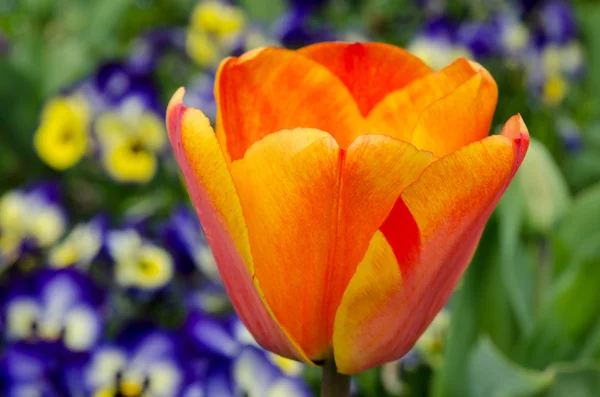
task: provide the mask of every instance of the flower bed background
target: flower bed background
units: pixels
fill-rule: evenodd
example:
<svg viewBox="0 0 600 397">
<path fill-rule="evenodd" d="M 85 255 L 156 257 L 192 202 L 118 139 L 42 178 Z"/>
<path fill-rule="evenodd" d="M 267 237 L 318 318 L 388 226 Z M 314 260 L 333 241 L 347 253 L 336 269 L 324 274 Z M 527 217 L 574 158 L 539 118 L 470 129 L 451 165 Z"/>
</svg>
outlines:
<svg viewBox="0 0 600 397">
<path fill-rule="evenodd" d="M 214 118 L 216 109 L 212 89 L 216 68 L 223 57 L 266 45 L 297 47 L 323 40 L 383 41 L 407 47 L 437 69 L 462 56 L 478 60 L 492 72 L 501 90 L 495 118 L 499 122 L 520 111 L 534 139 L 524 164 L 489 222 L 472 264 L 448 306 L 405 359 L 355 377 L 354 392 L 361 396 L 597 396 L 600 391 L 600 190 L 600 7 L 595 1 L 343 0 L 320 1 L 242 0 L 238 2 L 179 0 L 8 0 L 0 3 L 0 379 L 3 396 L 316 396 L 319 372 L 261 350 L 233 314 L 169 148 L 163 121 L 166 101 L 178 86 L 187 86 L 186 103 Z"/>
</svg>

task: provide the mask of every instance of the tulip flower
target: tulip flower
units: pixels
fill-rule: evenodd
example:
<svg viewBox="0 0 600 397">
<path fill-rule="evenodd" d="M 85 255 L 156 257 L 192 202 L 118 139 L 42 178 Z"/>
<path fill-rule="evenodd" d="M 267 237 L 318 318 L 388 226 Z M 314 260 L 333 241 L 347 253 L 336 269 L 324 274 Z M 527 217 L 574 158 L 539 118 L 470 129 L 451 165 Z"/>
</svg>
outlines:
<svg viewBox="0 0 600 397">
<path fill-rule="evenodd" d="M 177 91 L 167 109 L 167 125 L 172 145 L 225 286 L 242 321 L 262 346 L 280 355 L 329 368 L 325 378 L 354 374 L 405 355 L 447 301 L 474 253 L 487 220 L 523 160 L 529 144 L 527 128 L 519 115 L 509 118 L 501 134 L 487 137 L 497 101 L 497 87 L 491 75 L 479 64 L 460 59 L 437 73 L 405 50 L 386 44 L 319 43 L 295 51 L 266 47 L 221 62 L 214 87 L 218 110 L 215 132 L 201 111 L 183 106 L 184 89 Z"/>
</svg>

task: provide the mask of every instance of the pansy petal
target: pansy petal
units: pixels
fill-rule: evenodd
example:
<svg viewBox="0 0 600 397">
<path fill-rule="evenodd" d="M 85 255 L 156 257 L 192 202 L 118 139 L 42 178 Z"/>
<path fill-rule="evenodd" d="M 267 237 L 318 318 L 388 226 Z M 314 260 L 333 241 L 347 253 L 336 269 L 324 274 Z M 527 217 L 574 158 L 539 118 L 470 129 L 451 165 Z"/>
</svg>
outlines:
<svg viewBox="0 0 600 397">
<path fill-rule="evenodd" d="M 254 280 L 261 285 L 264 296 L 278 321 L 301 347 L 312 360 L 328 358 L 330 343 L 325 331 L 324 320 L 327 309 L 326 292 L 328 288 L 326 274 L 332 253 L 331 247 L 335 237 L 335 223 L 339 186 L 340 150 L 334 139 L 323 131 L 307 129 L 281 131 L 267 136 L 250 147 L 243 158 L 232 163 L 230 169 L 244 213 L 254 260 Z"/>
<path fill-rule="evenodd" d="M 367 115 L 368 131 L 372 133 L 384 134 L 402 140 L 410 142 L 415 128 L 423 111 L 434 102 L 448 95 L 476 74 L 477 72 L 470 62 L 464 59 L 460 59 L 438 72 L 429 74 L 422 78 L 414 81 L 404 88 L 390 93 L 375 106 Z"/>
<path fill-rule="evenodd" d="M 180 89 L 171 100 L 167 112 L 167 124 L 172 147 L 184 175 L 189 192 L 203 226 L 209 244 L 214 255 L 226 288 L 237 312 L 260 344 L 266 348 L 288 357 L 306 360 L 302 353 L 287 336 L 283 330 L 277 323 L 262 300 L 252 281 L 253 263 L 248 238 L 248 234 L 239 200 L 220 147 L 208 120 L 200 111 L 182 106 L 184 90 Z"/>
<path fill-rule="evenodd" d="M 484 68 L 477 64 L 471 63 L 477 70 L 476 74 L 448 95 L 428 106 L 422 113 L 412 135 L 411 143 L 420 149 L 430 151 L 440 158 L 470 143 L 483 139 L 488 135 L 497 101 L 498 91 L 497 86 L 491 75 Z"/>
<path fill-rule="evenodd" d="M 249 52 L 238 58 L 229 58 L 222 62 L 218 72 L 215 87 L 216 100 L 218 104 L 217 137 L 220 143 L 224 147 L 227 158 L 233 161 L 242 158 L 246 150 L 256 141 L 266 135 L 282 130 L 302 127 L 320 129 L 333 135 L 341 146 L 346 146 L 353 138 L 354 131 L 362 131 L 360 125 L 364 122 L 347 88 L 325 67 L 293 51 L 269 47 Z"/>
<path fill-rule="evenodd" d="M 371 109 L 389 93 L 402 88 L 414 80 L 433 72 L 430 68 L 417 57 L 402 49 L 388 44 L 378 43 L 351 43 L 336 42 L 334 43 L 321 43 L 308 46 L 297 50 L 303 55 L 325 66 L 345 84 L 355 100 L 363 116 L 367 115 Z"/>
<path fill-rule="evenodd" d="M 501 136 L 492 136 L 466 146 L 430 165 L 417 181 L 404 190 L 399 201 L 381 229 L 389 248 L 380 241 L 375 254 L 369 256 L 370 248 L 345 293 L 337 315 L 334 331 L 334 350 L 339 372 L 350 374 L 399 358 L 409 350 L 450 296 L 455 285 L 467 266 L 474 252 L 488 217 L 515 174 L 525 155 L 529 142 L 528 131 L 519 115 L 509 119 Z M 407 233 L 400 225 L 413 223 L 418 229 L 419 240 L 407 245 L 406 239 L 395 238 L 397 233 Z M 401 283 L 389 283 L 399 266 Z M 397 224 L 397 228 L 384 228 L 388 223 Z M 367 310 L 370 301 L 378 302 Z M 349 311 L 353 311 L 353 316 L 343 314 Z M 358 318 L 357 313 L 364 313 L 363 318 Z M 376 285 L 380 289 L 374 294 Z"/>
</svg>

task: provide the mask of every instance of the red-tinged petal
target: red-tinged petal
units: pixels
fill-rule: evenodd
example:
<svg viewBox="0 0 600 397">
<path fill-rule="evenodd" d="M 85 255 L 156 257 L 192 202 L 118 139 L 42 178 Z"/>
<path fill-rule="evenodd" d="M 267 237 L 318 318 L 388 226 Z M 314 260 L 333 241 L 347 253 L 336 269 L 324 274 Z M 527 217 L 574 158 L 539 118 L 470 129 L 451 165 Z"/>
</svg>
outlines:
<svg viewBox="0 0 600 397">
<path fill-rule="evenodd" d="M 302 54 L 324 65 L 346 85 L 354 98 L 363 116 L 367 115 L 375 105 L 391 92 L 401 89 L 411 82 L 432 72 L 432 70 L 417 57 L 402 49 L 395 46 L 381 43 L 349 43 L 335 42 L 333 43 L 321 43 L 308 46 L 297 50 Z"/>
<path fill-rule="evenodd" d="M 341 175 L 342 180 L 339 201 L 335 255 L 328 274 L 328 285 L 330 305 L 327 315 L 328 335 L 332 336 L 336 312 L 345 290 L 367 249 L 374 234 L 389 214 L 403 189 L 415 181 L 434 158 L 429 152 L 420 152 L 412 145 L 386 136 L 369 134 L 358 137 L 344 153 L 344 162 Z"/>
<path fill-rule="evenodd" d="M 368 131 L 372 133 L 384 134 L 402 140 L 410 142 L 419 119 L 426 108 L 436 101 L 450 94 L 462 84 L 477 74 L 477 70 L 466 59 L 459 59 L 441 71 L 429 74 L 422 78 L 414 81 L 404 88 L 389 94 L 376 105 L 367 115 Z"/>
<path fill-rule="evenodd" d="M 248 150 L 244 159 L 232 163 L 231 169 L 241 200 L 248 226 L 255 262 L 255 277 L 261 284 L 266 297 L 278 320 L 313 360 L 326 358 L 330 351 L 334 317 L 341 298 L 368 246 L 370 240 L 393 206 L 403 188 L 415 181 L 432 159 L 431 153 L 417 151 L 412 145 L 385 136 L 373 135 L 360 136 L 345 152 L 332 144 L 330 135 L 317 130 L 283 131 L 266 137 Z"/>
<path fill-rule="evenodd" d="M 329 132 L 342 147 L 348 145 L 356 136 L 365 130 L 360 126 L 365 123 L 353 99 L 345 86 L 325 67 L 293 51 L 275 48 L 265 48 L 247 53 L 239 58 L 230 58 L 223 61 L 217 74 L 215 91 L 218 107 L 217 138 L 225 150 L 227 158 L 234 161 L 243 157 L 245 152 L 254 142 L 267 135 L 284 129 L 305 128 L 314 128 Z"/>
<path fill-rule="evenodd" d="M 336 362 L 341 373 L 352 374 L 400 357 L 408 351 L 446 302 L 458 280 L 466 268 L 475 250 L 486 222 L 495 206 L 515 174 L 525 155 L 529 142 L 528 132 L 520 116 L 515 116 L 506 123 L 502 135 L 489 137 L 466 146 L 430 165 L 416 182 L 402 192 L 401 201 L 390 214 L 395 220 L 387 219 L 385 223 L 399 225 L 395 228 L 382 226 L 381 232 L 394 255 L 392 259 L 389 255 L 376 257 L 381 263 L 365 264 L 365 273 L 358 272 L 345 293 L 338 314 L 366 304 L 364 300 L 373 299 L 370 291 L 383 284 L 385 291 L 378 291 L 377 305 L 371 305 L 371 310 L 362 309 L 366 314 L 363 319 L 340 315 L 336 316 L 333 341 Z M 407 244 L 406 239 L 398 238 L 397 233 L 407 233 L 399 226 L 415 223 L 419 232 L 419 243 Z M 389 274 L 399 266 L 403 288 L 388 283 Z M 390 269 L 381 270 L 384 265 Z"/>
<path fill-rule="evenodd" d="M 260 283 L 265 298 L 279 322 L 312 360 L 327 359 L 330 354 L 330 341 L 325 332 L 326 293 L 329 287 L 326 283 L 326 274 L 334 240 L 340 164 L 341 159 L 339 147 L 330 135 L 322 131 L 312 129 L 283 130 L 267 136 L 250 147 L 243 158 L 232 163 L 230 167 L 234 183 L 238 191 L 248 230 L 254 261 L 254 277 Z"/>
<path fill-rule="evenodd" d="M 442 157 L 472 142 L 479 141 L 488 135 L 496 105 L 498 92 L 496 83 L 488 72 L 478 64 L 471 62 L 477 71 L 475 75 L 457 88 L 453 92 L 428 106 L 421 114 L 418 122 L 412 134 L 411 143 L 421 150 L 432 151 L 437 157 Z"/>
<path fill-rule="evenodd" d="M 239 200 L 224 158 L 209 121 L 199 110 L 183 107 L 182 100 L 185 92 L 181 88 L 172 98 L 167 111 L 167 124 L 170 141 L 183 174 L 192 200 L 196 209 L 226 288 L 237 312 L 246 326 L 262 346 L 281 355 L 308 361 L 304 355 L 278 324 L 261 298 L 252 281 L 253 264 L 247 231 Z"/>
</svg>

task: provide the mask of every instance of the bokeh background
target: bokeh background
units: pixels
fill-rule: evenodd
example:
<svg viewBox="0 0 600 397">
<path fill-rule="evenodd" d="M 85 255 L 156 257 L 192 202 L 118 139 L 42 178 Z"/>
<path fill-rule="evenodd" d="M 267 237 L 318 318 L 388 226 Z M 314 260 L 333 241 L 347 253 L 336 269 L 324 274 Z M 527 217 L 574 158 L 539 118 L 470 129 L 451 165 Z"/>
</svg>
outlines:
<svg viewBox="0 0 600 397">
<path fill-rule="evenodd" d="M 232 311 L 167 142 L 164 121 L 165 103 L 178 86 L 187 86 L 186 105 L 199 108 L 214 119 L 216 110 L 212 89 L 217 64 L 224 56 L 271 44 L 293 48 L 323 40 L 382 41 L 407 47 L 437 69 L 462 56 L 478 60 L 495 75 L 500 93 L 492 134 L 512 114 L 521 113 L 531 131 L 532 143 L 525 162 L 489 222 L 475 258 L 448 305 L 406 358 L 356 376 L 352 386 L 356 396 L 553 396 L 600 396 L 600 3 L 595 1 L 475 0 L 238 0 L 0 0 L 0 395 L 24 397 L 84 396 L 105 397 L 317 396 L 320 372 L 265 352 L 257 346 Z"/>
</svg>

